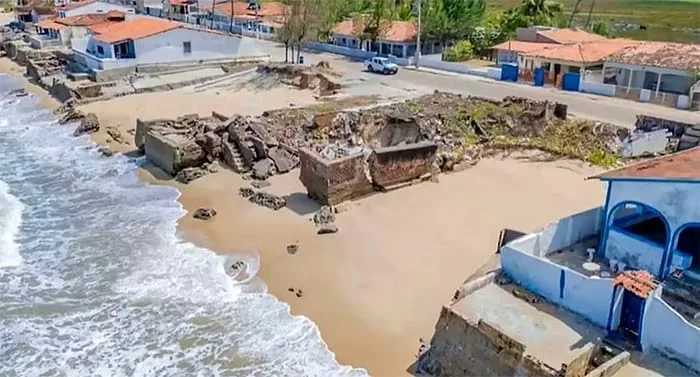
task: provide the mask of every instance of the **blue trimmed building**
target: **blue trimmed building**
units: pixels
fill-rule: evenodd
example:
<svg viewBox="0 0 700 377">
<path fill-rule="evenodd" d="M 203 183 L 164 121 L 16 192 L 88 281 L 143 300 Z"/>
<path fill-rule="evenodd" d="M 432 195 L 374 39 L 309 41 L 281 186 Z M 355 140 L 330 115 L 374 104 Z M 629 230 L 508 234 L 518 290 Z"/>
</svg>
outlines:
<svg viewBox="0 0 700 377">
<path fill-rule="evenodd" d="M 590 177 L 607 183 L 607 192 L 604 205 L 559 220 L 540 232 L 525 235 L 500 247 L 501 272 L 522 287 L 559 306 L 583 317 L 607 331 L 610 337 L 625 337 L 644 352 L 654 350 L 700 373 L 700 147 L 690 150 L 649 160 Z"/>
</svg>

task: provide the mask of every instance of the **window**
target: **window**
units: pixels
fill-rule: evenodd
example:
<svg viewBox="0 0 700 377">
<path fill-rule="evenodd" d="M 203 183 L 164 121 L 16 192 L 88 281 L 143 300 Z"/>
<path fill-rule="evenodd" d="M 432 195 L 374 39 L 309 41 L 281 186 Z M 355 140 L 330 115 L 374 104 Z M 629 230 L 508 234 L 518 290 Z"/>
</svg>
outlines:
<svg viewBox="0 0 700 377">
<path fill-rule="evenodd" d="M 104 50 L 102 46 L 97 46 L 97 53 L 101 55 L 104 55 Z"/>
<path fill-rule="evenodd" d="M 186 54 L 191 54 L 191 41 L 187 41 L 183 42 L 183 53 Z"/>
</svg>

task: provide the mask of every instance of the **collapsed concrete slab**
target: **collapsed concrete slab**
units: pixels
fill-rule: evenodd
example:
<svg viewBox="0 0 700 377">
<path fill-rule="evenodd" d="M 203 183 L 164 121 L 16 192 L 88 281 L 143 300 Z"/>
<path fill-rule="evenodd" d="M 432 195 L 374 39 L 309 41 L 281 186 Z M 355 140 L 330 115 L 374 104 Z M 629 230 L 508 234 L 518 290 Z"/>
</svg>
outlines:
<svg viewBox="0 0 700 377">
<path fill-rule="evenodd" d="M 432 173 L 438 146 L 434 143 L 430 142 L 421 142 L 421 143 L 401 145 L 392 147 L 375 149 L 369 159 L 369 169 L 373 183 L 383 189 L 389 189 L 395 186 L 428 176 Z"/>
<path fill-rule="evenodd" d="M 174 175 L 184 168 L 201 166 L 206 160 L 206 154 L 204 150 L 193 141 L 181 135 L 176 134 L 164 135 L 151 131 L 146 134 L 144 146 L 147 158 L 159 167 L 168 173 Z"/>
<path fill-rule="evenodd" d="M 336 205 L 345 201 L 367 195 L 375 190 L 365 171 L 365 157 L 362 153 L 330 161 L 321 157 L 311 150 L 303 148 L 299 151 L 300 165 L 300 180 L 307 190 L 309 196 L 323 204 L 330 205 Z"/>
</svg>

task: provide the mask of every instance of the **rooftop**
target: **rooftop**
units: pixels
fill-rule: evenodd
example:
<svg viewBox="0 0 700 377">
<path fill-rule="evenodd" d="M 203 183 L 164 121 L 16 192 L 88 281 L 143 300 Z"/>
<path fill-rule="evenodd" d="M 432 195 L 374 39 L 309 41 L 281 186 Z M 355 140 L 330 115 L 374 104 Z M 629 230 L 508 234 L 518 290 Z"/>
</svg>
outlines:
<svg viewBox="0 0 700 377">
<path fill-rule="evenodd" d="M 54 20 L 47 19 L 39 22 L 36 25 L 42 28 L 48 29 L 59 30 L 65 29 L 67 26 L 59 24 Z"/>
<path fill-rule="evenodd" d="M 556 43 L 563 44 L 570 44 L 582 42 L 591 42 L 608 40 L 605 37 L 582 30 L 578 29 L 554 29 L 552 30 L 547 30 L 537 31 L 537 34 Z"/>
<path fill-rule="evenodd" d="M 79 1 L 70 3 L 59 7 L 59 10 L 70 10 L 79 8 L 96 2 L 96 0 L 82 0 L 84 1 Z"/>
<path fill-rule="evenodd" d="M 552 43 L 536 42 L 532 42 L 513 40 L 503 42 L 492 47 L 493 49 L 502 50 L 510 50 L 515 51 L 519 53 L 526 53 L 541 50 L 543 49 L 558 46 Z"/>
<path fill-rule="evenodd" d="M 170 21 L 152 18 L 143 17 L 130 20 L 123 22 L 109 24 L 103 27 L 92 27 L 91 30 L 97 34 L 94 38 L 97 41 L 113 44 L 119 42 L 129 40 L 135 40 L 147 37 L 183 27 L 182 24 Z"/>
<path fill-rule="evenodd" d="M 481 319 L 498 328 L 506 334 L 525 345 L 525 352 L 550 366 L 557 369 L 563 364 L 567 364 L 581 353 L 587 344 L 595 344 L 606 335 L 604 330 L 574 314 L 544 301 L 533 304 L 514 296 L 512 290 L 526 291 L 515 285 L 500 285 L 492 283 L 466 296 L 452 306 L 450 310 L 476 323 Z"/>
<path fill-rule="evenodd" d="M 415 40 L 417 35 L 417 27 L 415 23 L 410 21 L 392 21 L 381 34 L 380 38 L 385 41 L 398 42 L 410 42 Z M 361 34 L 360 25 L 355 25 L 354 20 L 346 20 L 338 24 L 333 28 L 332 32 L 336 34 L 345 35 L 357 35 Z"/>
<path fill-rule="evenodd" d="M 625 64 L 684 70 L 692 70 L 700 68 L 700 45 L 694 44 L 669 43 L 665 42 L 645 42 L 640 44 L 632 45 L 620 50 L 608 59 L 611 62 Z"/>
<path fill-rule="evenodd" d="M 645 179 L 670 179 L 693 180 L 700 180 L 700 147 L 696 147 L 688 150 L 648 160 L 605 172 L 601 174 L 590 177 L 590 178 L 607 179 L 622 179 L 626 178 Z"/>
<path fill-rule="evenodd" d="M 110 11 L 106 13 L 96 14 L 88 14 L 72 16 L 59 19 L 56 20 L 57 23 L 68 26 L 92 26 L 97 24 L 101 24 L 110 21 L 123 21 L 126 15 L 122 12 L 114 11 Z"/>
<path fill-rule="evenodd" d="M 580 42 L 572 44 L 567 44 L 550 46 L 542 49 L 525 53 L 526 56 L 549 59 L 580 63 L 599 63 L 603 61 L 620 50 L 632 45 L 636 45 L 637 42 L 626 40 L 606 40 L 608 39 L 591 42 Z"/>
<path fill-rule="evenodd" d="M 234 18 L 252 18 L 259 17 L 263 18 L 268 17 L 280 17 L 287 13 L 287 5 L 280 2 L 266 2 L 260 3 L 260 7 L 257 12 L 253 9 L 248 9 L 248 2 L 242 2 L 239 1 L 235 2 L 225 2 L 217 4 L 215 6 L 216 11 L 228 15 L 233 15 Z M 233 4 L 233 10 L 231 9 Z"/>
</svg>

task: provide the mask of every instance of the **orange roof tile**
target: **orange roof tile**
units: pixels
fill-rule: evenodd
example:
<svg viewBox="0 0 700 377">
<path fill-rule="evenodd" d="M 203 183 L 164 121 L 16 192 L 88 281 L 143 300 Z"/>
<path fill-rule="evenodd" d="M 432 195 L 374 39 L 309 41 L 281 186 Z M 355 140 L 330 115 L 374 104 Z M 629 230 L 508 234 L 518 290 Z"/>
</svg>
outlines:
<svg viewBox="0 0 700 377">
<path fill-rule="evenodd" d="M 85 14 L 83 15 L 79 15 L 62 18 L 55 21 L 58 23 L 68 26 L 91 26 L 96 24 L 103 23 L 107 21 L 107 14 Z"/>
<path fill-rule="evenodd" d="M 66 26 L 60 24 L 54 21 L 54 20 L 47 19 L 39 22 L 36 25 L 42 28 L 58 30 L 66 29 Z"/>
<path fill-rule="evenodd" d="M 97 35 L 93 38 L 98 41 L 112 44 L 115 43 L 128 40 L 136 40 L 165 32 L 174 29 L 183 27 L 183 24 L 165 20 L 145 17 L 143 18 L 136 18 L 128 21 L 113 23 L 107 26 L 99 28 L 91 28 Z"/>
<path fill-rule="evenodd" d="M 639 42 L 609 40 L 578 43 L 573 44 L 555 45 L 542 49 L 526 53 L 525 56 L 540 58 L 579 63 L 600 63 L 618 51 Z"/>
<path fill-rule="evenodd" d="M 610 57 L 609 61 L 624 64 L 667 68 L 683 70 L 694 70 L 700 68 L 700 45 L 696 44 L 689 44 L 658 42 L 645 42 L 627 47 L 619 51 Z"/>
<path fill-rule="evenodd" d="M 526 53 L 535 51 L 559 45 L 554 43 L 534 42 L 511 40 L 496 45 L 492 47 L 492 49 L 501 50 L 510 50 L 515 51 L 519 53 Z"/>
<path fill-rule="evenodd" d="M 582 42 L 591 42 L 605 40 L 608 38 L 577 29 L 555 29 L 549 30 L 537 31 L 537 34 L 556 43 L 564 44 L 568 44 Z"/>
<path fill-rule="evenodd" d="M 623 289 L 630 291 L 643 298 L 647 298 L 656 288 L 658 284 L 650 273 L 646 271 L 640 270 L 638 271 L 625 271 L 618 274 L 614 281 L 614 286 L 621 285 L 625 288 Z"/>
<path fill-rule="evenodd" d="M 603 173 L 589 178 L 610 179 L 628 178 L 651 179 L 677 179 L 700 180 L 700 146 L 692 149 L 652 159 L 637 163 Z"/>
<path fill-rule="evenodd" d="M 226 2 L 220 3 L 215 5 L 215 10 L 226 15 L 232 15 L 238 19 L 244 18 L 253 19 L 256 17 L 256 11 L 254 10 L 248 9 L 248 3 L 238 1 L 233 3 L 233 12 L 231 9 L 231 2 Z M 287 12 L 288 6 L 279 2 L 266 2 L 264 3 L 260 3 L 260 9 L 257 10 L 257 16 L 260 17 L 275 17 L 284 16 Z"/>
<path fill-rule="evenodd" d="M 417 27 L 414 22 L 406 21 L 392 21 L 385 29 L 380 37 L 382 40 L 394 42 L 406 42 L 415 41 L 417 34 Z M 333 33 L 343 35 L 357 35 L 358 33 L 353 20 L 346 20 L 336 25 L 332 30 Z"/>
<path fill-rule="evenodd" d="M 91 4 L 96 2 L 96 0 L 85 0 L 81 1 L 75 2 L 60 6 L 59 9 L 64 11 L 66 10 L 70 10 L 79 8 L 83 6 Z"/>
</svg>

